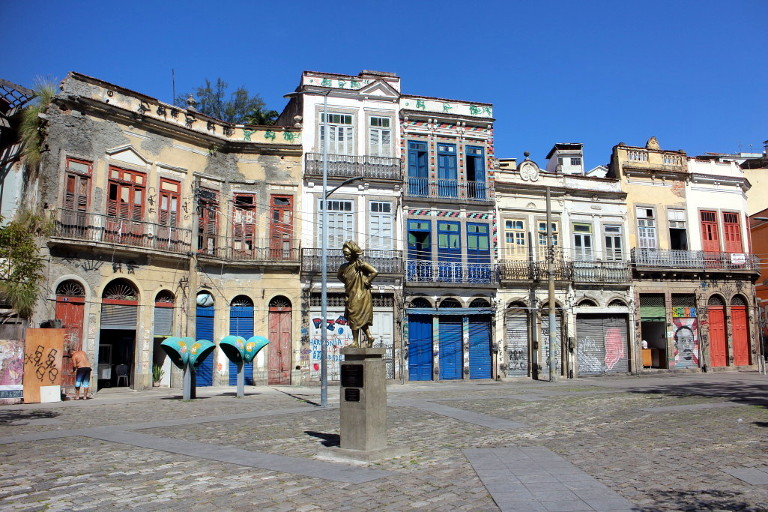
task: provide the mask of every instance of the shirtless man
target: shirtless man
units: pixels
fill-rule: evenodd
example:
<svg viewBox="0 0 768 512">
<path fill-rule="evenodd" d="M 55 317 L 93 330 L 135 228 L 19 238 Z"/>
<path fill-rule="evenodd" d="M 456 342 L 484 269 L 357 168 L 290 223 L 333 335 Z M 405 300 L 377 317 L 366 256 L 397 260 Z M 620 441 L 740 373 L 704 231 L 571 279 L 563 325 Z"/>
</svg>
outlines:
<svg viewBox="0 0 768 512">
<path fill-rule="evenodd" d="M 91 364 L 86 353 L 82 350 L 70 351 L 70 355 L 72 364 L 76 372 L 75 393 L 75 400 L 81 399 L 79 395 L 80 393 L 80 389 L 82 386 L 84 390 L 82 399 L 87 399 L 91 369 Z"/>
</svg>

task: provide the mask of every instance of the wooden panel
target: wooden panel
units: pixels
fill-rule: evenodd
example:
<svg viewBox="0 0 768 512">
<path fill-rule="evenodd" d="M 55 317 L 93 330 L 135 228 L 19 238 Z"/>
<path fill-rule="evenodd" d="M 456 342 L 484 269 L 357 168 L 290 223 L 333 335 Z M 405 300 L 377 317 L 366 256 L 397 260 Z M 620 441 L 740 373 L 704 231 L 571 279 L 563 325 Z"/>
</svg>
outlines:
<svg viewBox="0 0 768 512">
<path fill-rule="evenodd" d="M 24 403 L 41 403 L 41 387 L 55 386 L 60 389 L 62 373 L 62 366 L 64 341 L 67 329 L 28 328 L 26 332 L 24 373 L 23 377 Z"/>
</svg>

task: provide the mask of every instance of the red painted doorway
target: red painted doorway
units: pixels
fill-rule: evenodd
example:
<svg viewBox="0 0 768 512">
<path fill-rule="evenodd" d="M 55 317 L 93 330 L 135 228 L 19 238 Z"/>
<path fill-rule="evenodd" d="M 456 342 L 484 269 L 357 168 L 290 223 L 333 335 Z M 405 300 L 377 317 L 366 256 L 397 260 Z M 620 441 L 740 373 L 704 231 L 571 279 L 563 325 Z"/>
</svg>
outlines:
<svg viewBox="0 0 768 512">
<path fill-rule="evenodd" d="M 268 385 L 289 385 L 291 380 L 291 336 L 292 314 L 290 301 L 284 297 L 275 297 L 269 302 L 269 335 L 268 356 Z"/>
</svg>

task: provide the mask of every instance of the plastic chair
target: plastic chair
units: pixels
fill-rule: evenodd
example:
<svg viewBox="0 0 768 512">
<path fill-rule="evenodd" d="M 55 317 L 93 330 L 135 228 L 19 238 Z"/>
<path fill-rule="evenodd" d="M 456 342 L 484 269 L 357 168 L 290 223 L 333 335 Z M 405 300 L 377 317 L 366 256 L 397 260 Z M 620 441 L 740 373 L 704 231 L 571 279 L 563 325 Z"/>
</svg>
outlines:
<svg viewBox="0 0 768 512">
<path fill-rule="evenodd" d="M 128 380 L 128 366 L 124 364 L 116 365 L 116 376 L 117 374 L 116 386 L 120 386 L 121 379 L 124 379 L 126 388 L 129 385 Z"/>
</svg>

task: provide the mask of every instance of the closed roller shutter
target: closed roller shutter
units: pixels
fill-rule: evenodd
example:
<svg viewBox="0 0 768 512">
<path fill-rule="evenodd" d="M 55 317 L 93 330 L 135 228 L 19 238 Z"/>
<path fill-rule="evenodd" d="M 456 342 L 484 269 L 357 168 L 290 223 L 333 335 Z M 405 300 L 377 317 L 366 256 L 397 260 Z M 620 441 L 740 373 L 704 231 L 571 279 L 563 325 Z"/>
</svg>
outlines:
<svg viewBox="0 0 768 512">
<path fill-rule="evenodd" d="M 617 316 L 593 315 L 578 315 L 576 323 L 578 370 L 579 375 L 593 375 L 611 373 L 626 373 L 628 369 L 628 355 L 627 322 L 625 317 Z"/>
<path fill-rule="evenodd" d="M 463 325 L 461 317 L 441 317 L 439 321 L 439 354 L 440 376 L 440 380 L 457 380 L 462 378 L 463 355 L 462 352 L 462 329 Z"/>
<path fill-rule="evenodd" d="M 101 325 L 101 329 L 135 330 L 137 325 L 137 311 L 138 307 L 135 305 L 111 304 L 102 304 Z"/>
<path fill-rule="evenodd" d="M 423 315 L 409 315 L 408 322 L 409 345 L 408 346 L 408 358 L 409 380 L 414 381 L 432 380 L 433 357 L 432 344 L 432 317 Z"/>
<path fill-rule="evenodd" d="M 546 311 L 542 314 L 541 339 L 540 343 L 541 351 L 541 355 L 540 364 L 544 373 L 548 375 L 549 369 L 549 364 L 548 360 L 549 350 L 549 317 Z M 555 318 L 555 338 L 554 342 L 555 350 L 556 370 L 560 375 L 562 366 L 560 357 L 561 351 L 562 327 L 561 317 L 558 314 Z"/>
<path fill-rule="evenodd" d="M 511 377 L 524 377 L 528 375 L 529 362 L 528 337 L 529 336 L 527 315 L 523 314 L 512 314 L 507 317 L 507 341 L 506 345 L 507 355 L 507 375 Z"/>
<path fill-rule="evenodd" d="M 154 310 L 154 336 L 159 337 L 172 335 L 174 307 L 160 307 L 156 306 Z"/>
<path fill-rule="evenodd" d="M 210 306 L 206 307 L 198 306 L 196 320 L 196 339 L 199 340 L 205 339 L 210 341 L 214 341 L 214 307 Z M 215 351 L 209 355 L 202 364 L 196 368 L 196 386 L 212 386 L 213 382 L 213 363 Z"/>
<path fill-rule="evenodd" d="M 229 335 L 240 336 L 247 340 L 254 335 L 253 307 L 239 306 L 234 306 L 230 308 L 230 324 Z M 253 385 L 253 363 L 246 363 L 243 369 L 246 385 Z M 237 385 L 237 365 L 229 360 L 229 385 Z"/>
<path fill-rule="evenodd" d="M 490 379 L 492 376 L 492 366 L 490 328 L 490 321 L 482 317 L 478 318 L 469 317 L 469 359 L 470 379 Z"/>
</svg>

